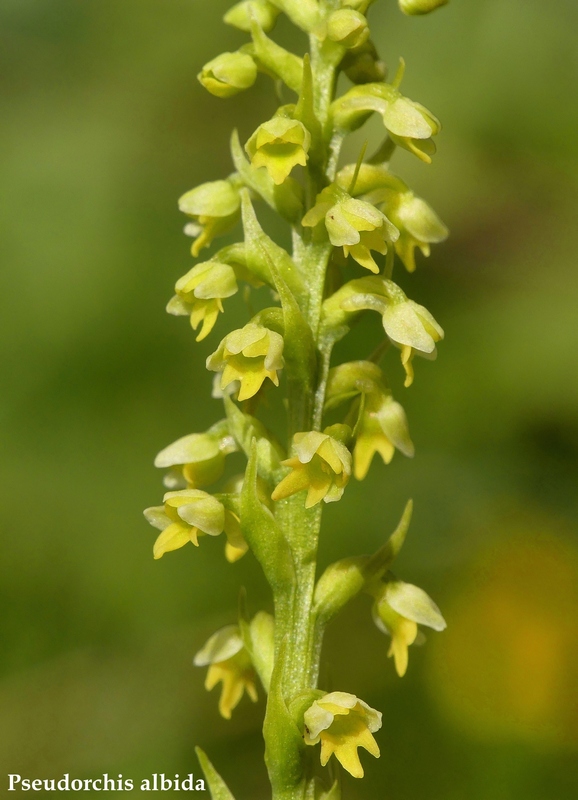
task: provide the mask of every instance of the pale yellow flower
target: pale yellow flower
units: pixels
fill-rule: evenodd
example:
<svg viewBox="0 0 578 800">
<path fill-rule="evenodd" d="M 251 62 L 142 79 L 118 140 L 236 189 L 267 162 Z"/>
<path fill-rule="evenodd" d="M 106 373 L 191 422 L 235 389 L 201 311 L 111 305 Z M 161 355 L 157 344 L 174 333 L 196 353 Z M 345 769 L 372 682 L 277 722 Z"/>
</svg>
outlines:
<svg viewBox="0 0 578 800">
<path fill-rule="evenodd" d="M 362 778 L 364 773 L 358 754 L 358 748 L 362 747 L 376 758 L 380 756 L 380 750 L 372 734 L 381 728 L 383 715 L 352 694 L 341 692 L 333 692 L 322 697 L 314 702 L 304 715 L 305 731 L 304 740 L 307 745 L 315 745 L 321 741 L 321 765 L 325 766 L 333 753 L 341 764 L 353 777 Z"/>
<path fill-rule="evenodd" d="M 224 530 L 227 538 L 226 556 L 229 561 L 237 560 L 247 551 L 248 547 L 242 535 L 237 517 L 225 508 L 220 501 L 202 490 L 188 489 L 168 492 L 164 496 L 164 505 L 145 509 L 144 514 L 148 522 L 161 531 L 154 545 L 153 551 L 155 559 L 159 559 L 166 553 L 179 549 L 190 542 L 198 547 L 200 535 L 219 536 Z"/>
<path fill-rule="evenodd" d="M 286 466 L 291 467 L 292 471 L 278 484 L 271 497 L 275 501 L 280 500 L 307 489 L 306 508 L 310 508 L 323 500 L 327 503 L 339 500 L 342 496 L 351 474 L 351 454 L 345 445 L 327 433 L 313 431 L 294 434 L 294 448 L 296 455 L 282 462 Z"/>
<path fill-rule="evenodd" d="M 235 381 L 240 381 L 239 400 L 243 401 L 255 395 L 261 387 L 264 381 L 268 378 L 277 386 L 279 385 L 278 371 L 283 368 L 283 336 L 256 323 L 249 323 L 244 328 L 233 331 L 224 338 L 217 349 L 207 360 L 207 368 L 221 373 L 221 391 Z"/>
<path fill-rule="evenodd" d="M 211 636 L 200 651 L 194 656 L 194 664 L 200 667 L 209 666 L 205 682 L 206 691 L 212 690 L 218 683 L 222 683 L 221 693 L 219 703 L 219 712 L 226 719 L 230 719 L 233 711 L 246 691 L 253 702 L 257 702 L 256 675 L 248 653 L 244 646 L 238 625 L 230 625 L 221 629 Z"/>
</svg>

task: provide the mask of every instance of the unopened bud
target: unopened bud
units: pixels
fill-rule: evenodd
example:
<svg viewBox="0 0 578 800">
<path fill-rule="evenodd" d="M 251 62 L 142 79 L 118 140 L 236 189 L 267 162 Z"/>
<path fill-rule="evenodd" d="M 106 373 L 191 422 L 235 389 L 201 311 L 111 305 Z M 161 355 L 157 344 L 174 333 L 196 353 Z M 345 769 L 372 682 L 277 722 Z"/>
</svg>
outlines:
<svg viewBox="0 0 578 800">
<path fill-rule="evenodd" d="M 237 52 L 233 53 L 227 52 L 218 56 L 204 66 L 197 77 L 203 86 L 212 94 L 221 98 L 227 98 L 253 86 L 257 76 L 257 66 L 249 54 Z"/>
<path fill-rule="evenodd" d="M 346 8 L 332 12 L 327 20 L 327 35 L 329 39 L 344 46 L 349 49 L 359 47 L 368 40 L 370 33 L 366 18 L 363 14 L 350 8 Z"/>
<path fill-rule="evenodd" d="M 246 32 L 250 32 L 253 18 L 261 28 L 267 32 L 273 28 L 277 18 L 281 11 L 267 0 L 243 0 L 230 9 L 224 16 L 224 22 Z"/>
<path fill-rule="evenodd" d="M 433 11 L 449 2 L 449 0 L 399 0 L 400 9 L 407 15 L 424 15 Z"/>
</svg>

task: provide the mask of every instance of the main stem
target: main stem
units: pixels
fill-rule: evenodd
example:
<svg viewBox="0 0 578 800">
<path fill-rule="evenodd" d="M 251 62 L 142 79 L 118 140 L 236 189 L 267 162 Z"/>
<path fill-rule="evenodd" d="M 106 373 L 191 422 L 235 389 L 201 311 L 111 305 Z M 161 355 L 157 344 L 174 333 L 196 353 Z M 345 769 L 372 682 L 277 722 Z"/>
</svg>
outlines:
<svg viewBox="0 0 578 800">
<path fill-rule="evenodd" d="M 291 602 L 276 619 L 278 641 L 285 641 L 286 665 L 283 677 L 283 695 L 287 701 L 300 693 L 317 688 L 319 671 L 320 634 L 316 629 L 313 607 L 318 545 L 322 512 L 321 503 L 311 509 L 305 509 L 303 495 L 299 493 L 278 504 L 277 519 L 291 546 L 295 568 L 295 583 Z M 318 374 L 316 378 L 316 390 L 312 403 L 305 404 L 309 410 L 302 422 L 301 431 L 320 430 L 321 426 L 331 348 L 320 336 L 320 323 L 327 268 L 332 249 L 330 245 L 313 241 L 311 236 L 297 229 L 294 233 L 294 256 L 305 276 L 309 300 L 307 315 L 319 356 Z M 336 67 L 325 55 L 318 38 L 311 36 L 311 60 L 314 85 L 316 112 L 325 135 L 327 171 L 334 173 L 337 161 L 335 138 L 329 128 L 329 108 L 334 94 Z M 273 800 L 303 800 L 304 786 L 290 791 L 273 786 Z M 323 178 L 315 180 L 312 169 L 308 176 L 309 184 L 308 201 L 314 205 L 316 195 L 324 187 Z M 299 416 L 290 406 L 289 419 L 293 421 Z M 327 183 L 335 177 L 330 174 Z M 297 430 L 290 430 L 291 437 Z"/>
</svg>

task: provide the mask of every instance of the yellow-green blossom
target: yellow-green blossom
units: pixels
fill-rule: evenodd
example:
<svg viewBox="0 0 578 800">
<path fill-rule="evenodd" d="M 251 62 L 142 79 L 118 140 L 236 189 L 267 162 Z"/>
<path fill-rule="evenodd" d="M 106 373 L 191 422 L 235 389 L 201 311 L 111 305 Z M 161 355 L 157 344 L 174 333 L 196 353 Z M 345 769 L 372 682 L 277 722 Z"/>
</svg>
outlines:
<svg viewBox="0 0 578 800">
<path fill-rule="evenodd" d="M 205 183 L 184 194 L 179 200 L 179 209 L 194 220 L 185 227 L 185 232 L 195 238 L 191 251 L 195 258 L 202 249 L 209 246 L 215 237 L 225 234 L 233 227 L 240 218 L 241 212 L 241 198 L 238 190 L 227 180 L 219 180 Z"/>
<path fill-rule="evenodd" d="M 240 631 L 237 625 L 229 625 L 221 629 L 211 636 L 194 658 L 194 664 L 200 667 L 209 666 L 205 682 L 205 688 L 210 692 L 220 681 L 222 685 L 219 703 L 219 712 L 226 719 L 230 719 L 233 711 L 240 701 L 245 690 L 253 702 L 257 702 L 256 675 L 248 653 L 244 646 Z"/>
<path fill-rule="evenodd" d="M 190 542 L 197 546 L 199 537 L 203 535 L 218 536 L 225 530 L 227 538 L 226 556 L 229 561 L 238 560 L 247 550 L 247 546 L 242 536 L 238 520 L 234 514 L 224 508 L 223 504 L 214 497 L 201 490 L 189 489 L 168 492 L 163 496 L 164 505 L 146 509 L 144 514 L 149 523 L 161 531 L 154 545 L 153 552 L 155 559 L 160 559 L 165 553 L 181 548 Z"/>
<path fill-rule="evenodd" d="M 382 714 L 365 703 L 354 695 L 343 692 L 332 692 L 315 701 L 304 715 L 305 731 L 304 740 L 307 745 L 315 745 L 321 741 L 321 763 L 324 767 L 333 753 L 341 764 L 353 777 L 362 778 L 364 774 L 357 748 L 362 747 L 376 758 L 380 756 L 380 751 L 373 735 L 382 726 Z"/>
<path fill-rule="evenodd" d="M 365 479 L 376 451 L 380 454 L 385 464 L 390 464 L 396 448 L 406 456 L 413 457 L 415 450 L 409 435 L 407 419 L 404 409 L 388 392 L 383 394 L 376 392 L 364 396 L 363 406 L 360 419 L 356 431 L 356 439 L 353 455 L 355 477 L 359 480 Z"/>
<path fill-rule="evenodd" d="M 276 501 L 286 498 L 303 490 L 307 490 L 306 508 L 310 508 L 322 500 L 327 503 L 339 500 L 342 496 L 351 474 L 351 454 L 343 443 L 327 433 L 312 431 L 295 434 L 293 440 L 295 455 L 281 463 L 293 470 L 276 486 L 271 498 Z"/>
<path fill-rule="evenodd" d="M 185 315 L 190 316 L 191 325 L 195 331 L 202 324 L 201 330 L 195 340 L 201 341 L 210 333 L 218 318 L 218 314 L 224 310 L 222 300 L 232 296 L 238 291 L 238 287 L 234 270 L 231 266 L 214 261 L 208 261 L 195 266 L 184 276 L 179 279 L 175 286 L 176 295 L 170 300 L 167 306 L 168 313 L 179 316 Z"/>
<path fill-rule="evenodd" d="M 224 338 L 217 349 L 207 360 L 207 369 L 221 373 L 221 390 L 225 390 L 227 386 L 235 381 L 240 381 L 239 400 L 243 401 L 255 395 L 261 387 L 264 381 L 268 378 L 277 386 L 279 385 L 278 371 L 283 368 L 283 336 L 265 327 L 255 323 L 249 323 L 244 328 L 233 331 Z"/>
<path fill-rule="evenodd" d="M 431 157 L 436 151 L 436 147 L 432 137 L 436 136 L 441 130 L 441 123 L 426 107 L 403 96 L 399 92 L 395 92 L 391 100 L 387 105 L 382 114 L 383 121 L 391 139 L 399 146 L 409 151 L 426 163 L 431 163 Z"/>
<path fill-rule="evenodd" d="M 253 168 L 265 167 L 274 183 L 278 185 L 282 184 L 296 165 L 306 166 L 311 140 L 310 133 L 300 121 L 281 116 L 277 116 L 272 119 L 260 125 L 247 142 L 245 149 L 251 160 Z"/>
<path fill-rule="evenodd" d="M 155 467 L 169 469 L 164 481 L 166 487 L 170 489 L 179 489 L 183 488 L 198 489 L 210 485 L 218 480 L 223 474 L 225 466 L 225 455 L 236 451 L 237 447 L 234 438 L 223 427 L 223 423 L 218 423 L 205 433 L 193 433 L 180 438 L 159 452 L 155 459 Z"/>
<path fill-rule="evenodd" d="M 333 117 L 337 126 L 345 130 L 354 130 L 364 123 L 373 112 L 380 114 L 386 129 L 393 142 L 403 148 L 408 150 L 427 163 L 431 163 L 431 157 L 436 151 L 433 139 L 441 130 L 441 123 L 426 107 L 403 96 L 395 85 L 375 82 L 354 87 L 333 103 Z"/>
<path fill-rule="evenodd" d="M 342 247 L 345 256 L 351 255 L 357 263 L 374 273 L 379 273 L 379 269 L 370 251 L 375 251 L 384 254 L 388 251 L 387 241 L 394 242 L 399 236 L 399 232 L 385 214 L 370 203 L 363 200 L 353 198 L 345 192 L 333 186 L 321 192 L 317 199 L 317 204 L 303 217 L 302 224 L 307 227 L 313 227 L 323 220 L 331 243 L 335 246 Z"/>
<path fill-rule="evenodd" d="M 257 75 L 257 66 L 249 54 L 240 52 L 224 52 L 205 65 L 197 77 L 201 84 L 212 94 L 221 98 L 227 98 L 251 87 L 255 82 Z"/>
<path fill-rule="evenodd" d="M 391 636 L 391 644 L 388 655 L 393 656 L 397 673 L 401 677 L 405 675 L 408 663 L 408 647 L 414 643 L 418 636 L 418 623 L 437 631 L 443 631 L 447 626 L 439 609 L 432 599 L 419 587 L 396 580 L 389 580 L 380 586 L 375 593 L 373 612 L 374 621 L 381 631 Z"/>
<path fill-rule="evenodd" d="M 431 207 L 421 198 L 417 196 L 409 189 L 381 188 L 365 196 L 367 200 L 375 203 L 388 217 L 399 230 L 400 235 L 395 244 L 395 250 L 404 265 L 409 272 L 415 271 L 415 249 L 417 246 L 426 257 L 430 255 L 430 244 L 440 243 L 446 239 L 449 233 L 447 228 Z"/>
<path fill-rule="evenodd" d="M 406 373 L 404 385 L 408 387 L 413 383 L 414 375 L 412 362 L 415 354 L 433 361 L 437 356 L 436 343 L 444 338 L 444 332 L 429 311 L 424 307 L 406 298 L 407 299 L 390 303 L 384 309 L 382 319 L 385 332 L 393 344 L 401 350 L 401 361 Z"/>
</svg>

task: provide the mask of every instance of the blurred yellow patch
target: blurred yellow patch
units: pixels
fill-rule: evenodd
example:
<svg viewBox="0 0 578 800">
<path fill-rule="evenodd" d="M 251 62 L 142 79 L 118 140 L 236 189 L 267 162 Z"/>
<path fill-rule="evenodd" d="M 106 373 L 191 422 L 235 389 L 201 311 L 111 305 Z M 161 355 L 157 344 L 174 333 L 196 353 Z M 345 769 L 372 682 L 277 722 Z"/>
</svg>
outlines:
<svg viewBox="0 0 578 800">
<path fill-rule="evenodd" d="M 554 520 L 533 520 L 511 519 L 504 527 L 504 541 L 494 546 L 475 562 L 468 577 L 452 600 L 446 600 L 449 628 L 446 636 L 434 642 L 431 651 L 431 686 L 443 714 L 468 731 L 487 739 L 519 738 L 555 746 L 578 745 L 578 684 L 577 680 L 578 646 L 578 552 L 568 538 L 562 538 Z"/>
</svg>

